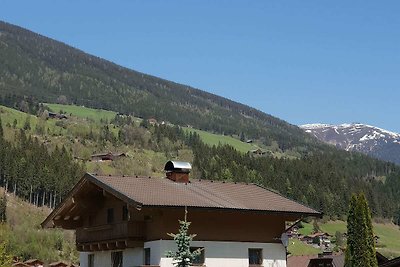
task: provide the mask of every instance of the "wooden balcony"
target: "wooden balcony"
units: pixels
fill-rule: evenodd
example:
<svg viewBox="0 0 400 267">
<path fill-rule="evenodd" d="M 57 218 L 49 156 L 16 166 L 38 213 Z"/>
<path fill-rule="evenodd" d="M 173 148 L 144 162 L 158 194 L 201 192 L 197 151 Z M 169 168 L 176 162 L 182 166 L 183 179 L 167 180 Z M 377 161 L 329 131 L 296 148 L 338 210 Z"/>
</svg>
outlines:
<svg viewBox="0 0 400 267">
<path fill-rule="evenodd" d="M 144 242 L 145 238 L 146 230 L 145 222 L 123 222 L 111 224 L 100 225 L 84 228 L 78 228 L 76 231 L 76 241 L 77 245 L 114 242 L 123 241 L 137 241 Z"/>
</svg>

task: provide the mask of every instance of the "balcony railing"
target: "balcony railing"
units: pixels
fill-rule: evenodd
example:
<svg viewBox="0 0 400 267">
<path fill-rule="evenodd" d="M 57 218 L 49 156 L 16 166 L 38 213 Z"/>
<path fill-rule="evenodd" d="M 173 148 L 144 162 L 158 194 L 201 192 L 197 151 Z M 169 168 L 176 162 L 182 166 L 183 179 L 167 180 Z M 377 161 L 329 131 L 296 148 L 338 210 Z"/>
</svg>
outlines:
<svg viewBox="0 0 400 267">
<path fill-rule="evenodd" d="M 76 234 L 76 240 L 78 244 L 87 243 L 107 241 L 114 240 L 131 240 L 144 241 L 146 229 L 145 228 L 145 222 L 123 222 L 119 223 L 109 224 L 103 225 L 99 225 L 91 227 L 81 228 L 77 229 Z"/>
</svg>

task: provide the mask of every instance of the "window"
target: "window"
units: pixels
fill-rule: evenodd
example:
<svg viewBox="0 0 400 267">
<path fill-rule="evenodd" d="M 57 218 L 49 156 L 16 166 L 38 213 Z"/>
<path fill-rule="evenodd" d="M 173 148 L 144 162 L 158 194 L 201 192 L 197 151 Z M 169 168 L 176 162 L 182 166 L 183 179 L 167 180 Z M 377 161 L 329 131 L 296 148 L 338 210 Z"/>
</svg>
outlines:
<svg viewBox="0 0 400 267">
<path fill-rule="evenodd" d="M 250 248 L 248 251 L 249 260 L 249 264 L 260 265 L 262 264 L 262 258 L 263 260 L 262 253 L 262 249 L 260 249 Z"/>
<path fill-rule="evenodd" d="M 114 221 L 114 210 L 113 208 L 109 208 L 108 210 L 107 208 L 107 223 L 113 223 Z"/>
<path fill-rule="evenodd" d="M 129 219 L 129 213 L 127 205 L 123 205 L 122 210 L 122 220 L 124 221 L 128 221 Z"/>
<path fill-rule="evenodd" d="M 122 251 L 119 251 L 115 252 L 111 252 L 111 257 L 112 267 L 122 267 L 123 265 L 122 266 L 123 259 L 123 255 Z"/>
<path fill-rule="evenodd" d="M 145 248 L 144 251 L 144 265 L 150 265 L 150 260 L 151 256 L 150 252 L 150 248 Z"/>
<path fill-rule="evenodd" d="M 197 250 L 200 250 L 200 255 L 199 255 L 193 260 L 192 264 L 195 265 L 203 265 L 205 262 L 205 256 L 204 247 L 190 247 L 190 252 L 193 252 Z"/>
<path fill-rule="evenodd" d="M 88 267 L 92 267 L 96 266 L 94 264 L 94 254 L 88 254 Z"/>
</svg>

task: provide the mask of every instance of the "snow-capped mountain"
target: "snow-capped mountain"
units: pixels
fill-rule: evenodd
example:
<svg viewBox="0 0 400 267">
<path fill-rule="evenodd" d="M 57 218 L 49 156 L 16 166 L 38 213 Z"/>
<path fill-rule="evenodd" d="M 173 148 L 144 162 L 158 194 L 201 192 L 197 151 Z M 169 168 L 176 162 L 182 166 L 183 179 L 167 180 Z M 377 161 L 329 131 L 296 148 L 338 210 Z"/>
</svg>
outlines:
<svg viewBox="0 0 400 267">
<path fill-rule="evenodd" d="M 301 125 L 300 128 L 313 135 L 320 140 L 333 145 L 339 148 L 349 151 L 358 151 L 380 159 L 400 164 L 400 134 L 392 132 L 376 127 L 368 125 L 356 123 L 350 124 L 333 125 L 327 124 L 311 124 Z"/>
</svg>

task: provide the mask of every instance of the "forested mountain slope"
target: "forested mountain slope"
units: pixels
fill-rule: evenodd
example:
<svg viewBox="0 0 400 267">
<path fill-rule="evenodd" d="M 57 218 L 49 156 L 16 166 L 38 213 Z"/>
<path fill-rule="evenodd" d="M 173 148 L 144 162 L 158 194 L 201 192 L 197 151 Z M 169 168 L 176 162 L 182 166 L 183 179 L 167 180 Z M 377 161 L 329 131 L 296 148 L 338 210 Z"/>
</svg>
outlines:
<svg viewBox="0 0 400 267">
<path fill-rule="evenodd" d="M 279 146 L 282 150 L 313 145 L 317 142 L 297 127 L 255 109 L 203 91 L 145 74 L 122 67 L 100 58 L 89 55 L 72 47 L 16 26 L 0 21 L 0 95 L 4 98 L 13 94 L 20 96 L 32 96 L 42 102 L 56 102 L 57 99 L 62 102 L 112 110 L 137 116 L 147 118 L 153 117 L 159 120 L 165 120 L 181 126 L 191 125 L 196 128 L 221 133 L 238 135 L 243 133 L 249 138 L 262 139 L 267 145 L 274 141 L 278 142 Z"/>
<path fill-rule="evenodd" d="M 79 167 L 82 163 L 87 170 L 125 174 L 151 174 L 159 172 L 167 159 L 187 160 L 193 162 L 193 176 L 197 178 L 256 183 L 271 188 L 333 216 L 345 215 L 352 192 L 365 191 L 375 216 L 393 218 L 397 224 L 400 220 L 400 168 L 393 164 L 376 160 L 360 154 L 341 151 L 321 143 L 297 127 L 252 108 L 209 93 L 130 70 L 90 55 L 61 43 L 9 24 L 0 21 L 0 102 L 38 116 L 32 119 L 31 127 L 27 117 L 22 125 L 21 119 L 8 121 L 7 109 L 2 116 L 6 137 L 1 143 L 6 161 L 2 162 L 0 181 L 26 199 L 30 199 L 31 191 L 46 205 L 53 200 L 55 194 L 62 197 L 79 177 Z M 242 135 L 263 140 L 265 145 L 276 142 L 282 151 L 294 149 L 302 155 L 294 159 L 280 158 L 269 155 L 258 157 L 245 153 L 241 153 L 227 145 L 209 146 L 202 141 L 199 135 L 176 126 L 192 125 L 194 128 L 228 134 Z M 56 101 L 112 110 L 145 118 L 154 117 L 160 121 L 165 120 L 176 125 L 145 125 L 136 122 L 132 116 L 117 116 L 112 120 L 84 120 L 70 116 L 67 120 L 54 122 L 43 114 L 48 111 L 36 103 Z M 132 156 L 120 161 L 113 162 L 111 166 L 89 162 L 90 154 L 109 151 L 126 152 Z M 48 175 L 35 177 L 29 174 L 41 171 Z M 61 168 L 68 162 L 69 168 Z M 39 162 L 35 165 L 31 163 L 35 160 Z"/>
</svg>

